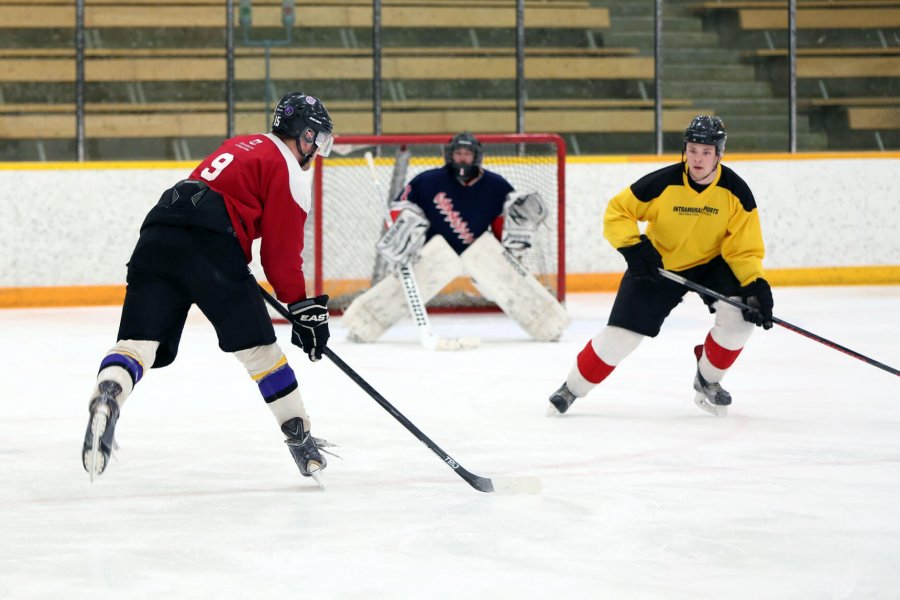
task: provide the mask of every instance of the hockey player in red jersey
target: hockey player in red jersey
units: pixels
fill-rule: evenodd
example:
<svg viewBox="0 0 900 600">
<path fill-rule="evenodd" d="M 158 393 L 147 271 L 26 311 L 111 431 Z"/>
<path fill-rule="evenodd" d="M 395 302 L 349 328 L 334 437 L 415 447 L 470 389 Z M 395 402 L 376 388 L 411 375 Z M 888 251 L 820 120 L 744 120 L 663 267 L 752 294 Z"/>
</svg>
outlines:
<svg viewBox="0 0 900 600">
<path fill-rule="evenodd" d="M 307 298 L 301 257 L 304 227 L 311 201 L 309 170 L 315 155 L 327 156 L 331 150 L 333 124 L 323 103 L 316 97 L 294 92 L 286 94 L 275 107 L 270 134 L 242 135 L 227 140 L 195 168 L 189 177 L 165 191 L 145 218 L 138 241 L 128 265 L 126 292 L 116 344 L 103 358 L 89 405 L 90 417 L 82 449 L 83 464 L 92 479 L 104 472 L 114 445 L 114 432 L 122 405 L 147 369 L 165 367 L 174 361 L 189 308 L 195 303 L 215 327 L 221 350 L 233 353 L 247 370 L 276 419 L 302 475 L 313 476 L 327 464 L 319 449 L 325 442 L 310 435 L 310 422 L 293 372 L 277 343 L 274 329 L 255 279 L 246 265 L 251 261 L 251 242 L 261 237 L 260 262 L 278 298 L 309 326 L 294 325 L 292 339 L 314 362 L 320 358 L 329 338 L 327 296 Z"/>
<path fill-rule="evenodd" d="M 647 337 L 655 337 L 672 309 L 680 303 L 688 288 L 660 276 L 659 269 L 664 268 L 729 297 L 741 298 L 753 310 L 743 311 L 723 302 L 706 297 L 702 298 L 716 319 L 704 342 L 693 349 L 698 363 L 694 379 L 695 403 L 708 412 L 722 417 L 733 399 L 719 384 L 746 344 L 755 325 L 772 328 L 773 297 L 762 267 L 764 247 L 755 199 L 745 181 L 721 162 L 727 136 L 720 118 L 701 115 L 694 118 L 684 134 L 683 161 L 648 174 L 615 196 L 608 205 L 604 217 L 604 237 L 624 256 L 627 266 L 606 327 L 582 349 L 564 384 L 550 396 L 550 414 L 566 413 L 576 398 L 584 397 Z M 647 222 L 646 234 L 641 234 L 637 222 Z"/>
</svg>

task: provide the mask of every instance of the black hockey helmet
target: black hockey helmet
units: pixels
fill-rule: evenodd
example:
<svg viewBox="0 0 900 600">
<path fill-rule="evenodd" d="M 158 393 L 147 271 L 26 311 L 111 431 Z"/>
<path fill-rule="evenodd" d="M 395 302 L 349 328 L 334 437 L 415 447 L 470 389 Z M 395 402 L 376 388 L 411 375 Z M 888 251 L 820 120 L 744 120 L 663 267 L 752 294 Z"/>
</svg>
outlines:
<svg viewBox="0 0 900 600">
<path fill-rule="evenodd" d="M 286 135 L 296 140 L 298 149 L 300 149 L 300 139 L 317 146 L 321 156 L 326 157 L 330 154 L 333 143 L 333 123 L 322 101 L 315 97 L 298 92 L 289 92 L 282 97 L 274 110 L 272 124 L 272 132 Z M 300 166 L 306 165 L 312 154 L 307 155 L 303 154 L 301 149 L 301 153 L 304 157 Z"/>
<path fill-rule="evenodd" d="M 453 137 L 449 143 L 444 147 L 444 155 L 445 163 L 452 171 L 457 180 L 464 184 L 475 177 L 479 174 L 483 156 L 482 147 L 479 141 L 474 135 L 469 132 L 463 132 Z M 453 152 L 459 148 L 468 148 L 474 153 L 473 161 L 471 165 L 460 164 L 453 161 Z"/>
<path fill-rule="evenodd" d="M 722 119 L 716 116 L 698 115 L 692 119 L 691 123 L 685 131 L 683 150 L 686 150 L 686 145 L 688 142 L 715 146 L 717 155 L 723 154 L 727 136 Z"/>
</svg>

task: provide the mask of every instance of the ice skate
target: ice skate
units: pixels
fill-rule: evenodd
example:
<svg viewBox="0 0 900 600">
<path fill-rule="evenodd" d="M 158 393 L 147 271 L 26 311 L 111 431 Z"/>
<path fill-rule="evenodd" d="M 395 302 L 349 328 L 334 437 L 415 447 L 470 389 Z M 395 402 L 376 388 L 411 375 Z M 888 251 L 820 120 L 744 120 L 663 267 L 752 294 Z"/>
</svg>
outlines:
<svg viewBox="0 0 900 600">
<path fill-rule="evenodd" d="M 319 472 L 327 466 L 327 462 L 319 448 L 330 446 L 326 441 L 314 437 L 304 430 L 302 418 L 295 417 L 282 424 L 281 430 L 288 437 L 285 441 L 303 477 L 313 477 L 317 484 L 324 489 L 324 486 L 319 477 Z"/>
<path fill-rule="evenodd" d="M 98 384 L 100 395 L 92 399 L 90 405 L 90 416 L 84 440 L 82 454 L 84 468 L 89 473 L 91 482 L 105 471 L 114 446 L 114 433 L 120 409 L 116 397 L 121 393 L 122 389 L 120 385 L 113 381 L 103 381 Z"/>
<path fill-rule="evenodd" d="M 725 390 L 721 386 L 718 382 L 708 382 L 701 374 L 698 366 L 693 385 L 696 392 L 695 399 L 695 403 L 698 407 L 707 412 L 716 416 L 722 417 L 727 416 L 728 407 L 732 402 L 731 395 Z M 695 349 L 695 356 L 697 356 L 698 362 L 702 352 L 702 346 L 698 345 Z"/>
<path fill-rule="evenodd" d="M 565 413 L 576 399 L 576 397 L 570 390 L 564 382 L 561 387 L 552 394 L 549 399 L 551 406 L 548 407 L 547 412 L 547 416 L 553 416 Z"/>
</svg>

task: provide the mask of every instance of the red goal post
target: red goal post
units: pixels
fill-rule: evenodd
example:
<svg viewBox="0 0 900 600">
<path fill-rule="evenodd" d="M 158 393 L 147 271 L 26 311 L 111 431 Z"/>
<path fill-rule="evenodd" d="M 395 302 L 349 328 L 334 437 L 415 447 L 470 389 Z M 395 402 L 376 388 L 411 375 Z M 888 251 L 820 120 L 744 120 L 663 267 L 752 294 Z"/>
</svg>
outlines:
<svg viewBox="0 0 900 600">
<path fill-rule="evenodd" d="M 328 306 L 341 312 L 356 295 L 366 290 L 380 276 L 375 244 L 381 234 L 388 195 L 392 201 L 405 184 L 419 172 L 444 165 L 443 148 L 451 139 L 451 135 L 389 135 L 385 136 L 337 136 L 331 157 L 315 159 L 313 208 L 307 222 L 304 270 L 315 294 L 327 293 L 332 298 Z M 548 208 L 548 217 L 537 233 L 534 246 L 522 262 L 562 302 L 565 297 L 565 143 L 560 136 L 553 134 L 476 134 L 483 147 L 483 167 L 505 177 L 517 191 L 537 191 Z M 428 306 L 436 309 L 468 310 L 494 306 L 483 298 L 469 278 L 460 278 L 446 287 Z M 375 157 L 378 192 L 364 154 L 370 151 Z M 402 149 L 409 150 L 408 161 L 398 154 Z"/>
</svg>

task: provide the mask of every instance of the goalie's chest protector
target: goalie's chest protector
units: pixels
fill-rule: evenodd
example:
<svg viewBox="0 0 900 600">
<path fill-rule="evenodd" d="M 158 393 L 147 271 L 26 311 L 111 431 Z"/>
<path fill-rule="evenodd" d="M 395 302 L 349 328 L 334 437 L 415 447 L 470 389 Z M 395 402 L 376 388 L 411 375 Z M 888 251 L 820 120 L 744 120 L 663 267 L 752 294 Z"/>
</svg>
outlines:
<svg viewBox="0 0 900 600">
<path fill-rule="evenodd" d="M 444 237 L 457 254 L 461 253 L 490 227 L 495 218 L 502 214 L 504 202 L 512 187 L 503 177 L 485 170 L 480 178 L 470 186 L 462 186 L 445 167 L 422 172 L 409 183 L 401 199 L 411 201 L 422 208 L 430 223 L 427 239 L 437 235 Z"/>
</svg>

